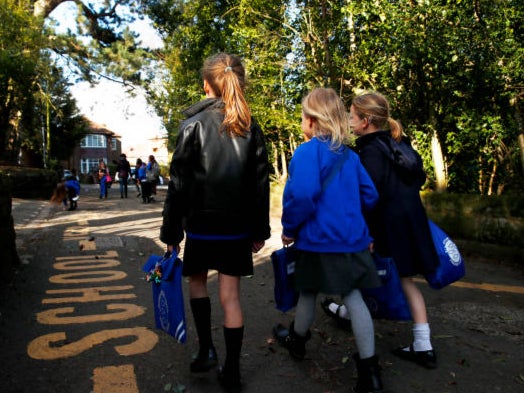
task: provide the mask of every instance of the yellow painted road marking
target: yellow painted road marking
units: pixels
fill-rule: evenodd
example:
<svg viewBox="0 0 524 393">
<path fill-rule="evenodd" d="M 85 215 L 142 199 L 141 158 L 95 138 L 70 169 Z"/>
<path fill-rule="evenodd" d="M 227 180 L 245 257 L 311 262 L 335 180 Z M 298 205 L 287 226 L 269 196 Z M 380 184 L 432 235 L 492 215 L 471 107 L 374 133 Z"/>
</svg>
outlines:
<svg viewBox="0 0 524 393">
<path fill-rule="evenodd" d="M 104 253 L 105 254 L 89 255 L 76 255 L 72 256 L 56 257 L 55 260 L 63 262 L 64 261 L 73 261 L 83 260 L 88 259 L 86 260 L 101 259 L 107 259 L 114 258 L 118 259 L 119 257 L 118 252 L 117 252 L 113 250 L 109 250 Z"/>
<path fill-rule="evenodd" d="M 67 341 L 67 336 L 65 332 L 52 333 L 38 337 L 29 343 L 27 350 L 28 355 L 33 359 L 44 360 L 51 360 L 71 357 L 76 356 L 98 345 L 110 340 L 128 337 L 136 338 L 133 342 L 123 345 L 118 345 L 114 346 L 115 351 L 122 356 L 128 356 L 145 353 L 151 351 L 156 345 L 159 339 L 157 334 L 150 330 L 144 327 L 134 327 L 100 331 L 89 335 L 82 338 L 77 341 L 57 346 L 61 342 Z"/>
<path fill-rule="evenodd" d="M 119 320 L 126 320 L 145 314 L 145 307 L 132 304 L 109 304 L 105 306 L 107 310 L 119 310 L 119 312 L 101 314 L 74 316 L 60 316 L 63 314 L 70 314 L 75 311 L 75 307 L 63 307 L 44 311 L 37 314 L 37 321 L 42 324 L 52 325 L 65 324 L 79 324 L 95 322 L 103 322 Z"/>
<path fill-rule="evenodd" d="M 137 393 L 139 392 L 133 365 L 125 365 L 121 366 L 111 366 L 100 368 L 95 368 L 93 376 L 94 388 L 93 393 Z"/>
<path fill-rule="evenodd" d="M 119 266 L 121 264 L 119 261 L 110 259 L 109 260 L 103 259 L 97 259 L 89 262 L 83 261 L 76 261 L 62 262 L 56 263 L 52 266 L 57 270 L 76 270 L 97 269 L 102 268 Z"/>
<path fill-rule="evenodd" d="M 79 296 L 73 296 L 42 299 L 42 304 L 50 304 L 67 303 L 71 302 L 76 303 L 83 303 L 101 301 L 127 299 L 136 298 L 136 295 L 132 293 L 110 294 L 102 294 L 105 292 L 128 291 L 135 287 L 131 285 L 125 285 L 121 286 L 92 287 L 88 288 L 69 289 L 47 290 L 46 295 L 63 295 L 82 294 Z"/>
<path fill-rule="evenodd" d="M 92 271 L 76 273 L 71 273 L 55 275 L 49 278 L 49 282 L 56 284 L 69 284 L 92 283 L 96 283 L 108 281 L 114 281 L 123 279 L 128 276 L 124 271 L 103 270 L 98 271 Z M 84 276 L 89 276 L 81 279 Z"/>
</svg>

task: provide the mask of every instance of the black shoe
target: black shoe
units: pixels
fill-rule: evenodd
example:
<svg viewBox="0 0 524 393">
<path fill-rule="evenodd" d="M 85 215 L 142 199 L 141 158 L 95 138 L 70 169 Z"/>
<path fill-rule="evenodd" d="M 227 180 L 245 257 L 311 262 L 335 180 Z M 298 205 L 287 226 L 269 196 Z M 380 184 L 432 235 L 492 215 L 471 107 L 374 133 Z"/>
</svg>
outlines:
<svg viewBox="0 0 524 393">
<path fill-rule="evenodd" d="M 278 324 L 273 327 L 273 334 L 279 343 L 287 349 L 292 357 L 298 360 L 304 360 L 306 352 L 305 345 L 307 341 L 311 338 L 311 334 L 309 329 L 305 337 L 300 336 L 294 332 L 294 322 L 292 322 L 289 329 L 285 328 L 282 324 Z"/>
<path fill-rule="evenodd" d="M 419 365 L 428 369 L 433 369 L 437 368 L 437 362 L 436 353 L 434 349 L 426 351 L 415 351 L 412 345 L 410 345 L 408 350 L 404 349 L 407 347 L 399 347 L 391 351 L 394 355 L 402 359 L 406 360 L 411 361 Z"/>
<path fill-rule="evenodd" d="M 215 348 L 210 348 L 208 353 L 203 356 L 199 355 L 191 362 L 190 367 L 190 372 L 197 373 L 206 372 L 218 365 L 217 354 Z"/>
<path fill-rule="evenodd" d="M 321 302 L 321 306 L 326 315 L 327 315 L 334 319 L 340 328 L 347 330 L 351 329 L 351 320 L 348 318 L 344 318 L 339 315 L 339 311 L 342 305 L 338 305 L 337 312 L 330 311 L 329 305 L 336 302 L 331 298 L 326 298 Z"/>
<path fill-rule="evenodd" d="M 290 335 L 289 331 L 286 327 L 279 323 L 273 327 L 272 331 L 275 338 L 281 345 L 285 345 L 286 341 Z"/>
<path fill-rule="evenodd" d="M 353 355 L 353 358 L 356 363 L 357 373 L 358 377 L 356 386 L 353 387 L 353 392 L 358 393 L 384 393 L 381 377 L 381 368 L 378 361 L 378 357 L 376 355 L 372 357 L 361 360 L 358 353 Z"/>
<path fill-rule="evenodd" d="M 240 374 L 238 371 L 234 372 L 229 372 L 229 370 L 224 367 L 220 367 L 218 373 L 218 379 L 220 384 L 224 389 L 228 393 L 239 393 L 242 391 L 242 387 Z"/>
</svg>

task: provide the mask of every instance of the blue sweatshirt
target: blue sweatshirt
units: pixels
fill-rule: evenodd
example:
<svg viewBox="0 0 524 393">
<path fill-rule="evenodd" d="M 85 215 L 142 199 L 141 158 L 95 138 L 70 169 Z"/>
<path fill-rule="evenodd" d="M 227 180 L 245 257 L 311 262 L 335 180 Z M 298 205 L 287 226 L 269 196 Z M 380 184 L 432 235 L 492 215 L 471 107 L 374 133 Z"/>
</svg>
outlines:
<svg viewBox="0 0 524 393">
<path fill-rule="evenodd" d="M 76 178 L 72 177 L 65 180 L 65 185 L 67 189 L 72 189 L 75 191 L 75 195 L 79 195 L 80 193 L 80 188 L 81 190 L 80 184 Z"/>
<path fill-rule="evenodd" d="M 342 146 L 335 151 L 331 150 L 329 141 L 319 139 L 315 137 L 297 148 L 290 163 L 288 179 L 284 190 L 282 222 L 284 235 L 295 238 L 296 249 L 305 251 L 343 253 L 358 252 L 367 248 L 372 240 L 362 212 L 370 209 L 378 202 L 378 194 L 370 177 L 362 165 L 357 154 L 346 146 Z M 348 150 L 345 161 L 330 181 L 325 190 L 322 190 L 323 181 L 329 176 L 337 160 L 346 149 Z"/>
</svg>

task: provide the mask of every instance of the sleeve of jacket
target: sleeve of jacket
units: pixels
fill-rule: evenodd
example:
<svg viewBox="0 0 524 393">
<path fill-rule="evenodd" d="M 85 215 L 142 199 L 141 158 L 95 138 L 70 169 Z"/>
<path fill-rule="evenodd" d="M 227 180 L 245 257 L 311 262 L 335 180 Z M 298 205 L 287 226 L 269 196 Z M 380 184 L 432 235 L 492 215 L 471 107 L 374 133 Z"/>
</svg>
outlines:
<svg viewBox="0 0 524 393">
<path fill-rule="evenodd" d="M 381 152 L 380 148 L 374 145 L 369 145 L 360 151 L 359 155 L 360 161 L 371 178 L 380 196 L 384 193 L 387 171 L 389 165 L 389 159 Z"/>
<path fill-rule="evenodd" d="M 255 122 L 253 129 L 256 145 L 255 160 L 256 182 L 254 219 L 255 223 L 252 236 L 254 240 L 260 241 L 268 239 L 271 235 L 270 222 L 270 193 L 269 170 L 269 166 L 268 155 L 264 138 L 262 131 L 259 126 Z"/>
<path fill-rule="evenodd" d="M 183 225 L 183 221 L 186 211 L 188 205 L 187 200 L 189 182 L 191 178 L 191 162 L 193 154 L 193 143 L 195 128 L 199 126 L 199 123 L 191 123 L 186 126 L 182 125 L 177 140 L 175 150 L 173 154 L 170 166 L 170 179 L 162 213 L 163 221 L 160 231 L 160 240 L 168 245 L 177 245 L 184 239 Z"/>
<path fill-rule="evenodd" d="M 364 212 L 369 211 L 375 206 L 378 201 L 379 197 L 378 193 L 373 181 L 368 173 L 358 158 L 357 169 L 359 181 L 360 196 L 362 209 Z"/>
<path fill-rule="evenodd" d="M 321 193 L 320 168 L 319 160 L 317 155 L 313 154 L 313 150 L 308 148 L 308 142 L 297 148 L 291 161 L 289 167 L 288 179 L 284 190 L 282 219 L 283 233 L 286 236 L 296 238 L 300 228 L 316 210 L 316 201 Z"/>
</svg>

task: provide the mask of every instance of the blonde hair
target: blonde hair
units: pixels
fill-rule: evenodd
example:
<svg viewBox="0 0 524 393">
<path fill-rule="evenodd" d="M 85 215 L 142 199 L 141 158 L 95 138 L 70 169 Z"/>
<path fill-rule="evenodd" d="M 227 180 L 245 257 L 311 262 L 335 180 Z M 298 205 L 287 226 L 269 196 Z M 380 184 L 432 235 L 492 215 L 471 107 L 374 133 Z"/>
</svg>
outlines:
<svg viewBox="0 0 524 393">
<path fill-rule="evenodd" d="M 333 88 L 316 88 L 307 95 L 302 101 L 302 111 L 306 116 L 316 119 L 314 131 L 316 137 L 330 137 L 332 147 L 337 148 L 346 141 L 348 136 L 349 124 L 349 117 L 344 104 Z"/>
<path fill-rule="evenodd" d="M 368 92 L 363 94 L 362 94 L 355 97 L 352 102 L 354 109 L 360 118 L 367 118 L 369 123 L 374 125 L 378 128 L 381 129 L 385 128 L 386 124 L 389 126 L 391 137 L 398 142 L 402 139 L 402 127 L 398 121 L 390 117 L 390 106 L 386 97 L 380 93 L 376 92 Z"/>
<path fill-rule="evenodd" d="M 229 54 L 223 53 L 219 53 L 207 59 L 204 63 L 202 70 L 202 77 L 210 86 L 216 96 L 220 97 L 224 101 L 225 107 L 224 112 L 225 116 L 222 125 L 221 129 L 238 136 L 243 136 L 250 130 L 251 124 L 251 113 L 248 105 L 245 99 L 244 92 L 246 80 L 245 74 L 245 70 L 239 57 Z"/>
</svg>

